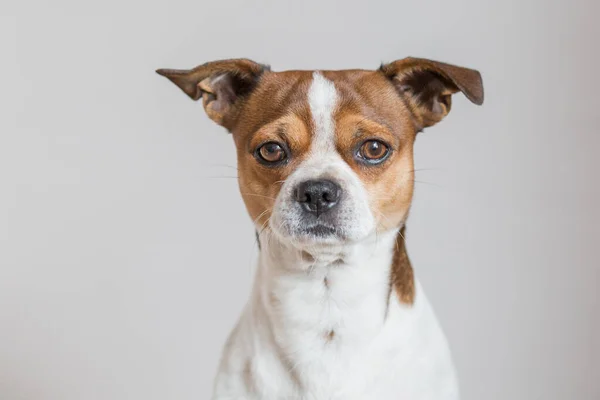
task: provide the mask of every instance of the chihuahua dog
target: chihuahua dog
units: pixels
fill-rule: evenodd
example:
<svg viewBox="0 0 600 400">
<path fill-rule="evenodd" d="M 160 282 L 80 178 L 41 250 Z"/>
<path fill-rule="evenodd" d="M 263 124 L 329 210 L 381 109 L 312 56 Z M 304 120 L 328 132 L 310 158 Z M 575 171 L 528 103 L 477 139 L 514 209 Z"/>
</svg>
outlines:
<svg viewBox="0 0 600 400">
<path fill-rule="evenodd" d="M 443 119 L 451 109 L 451 96 L 460 91 L 472 102 L 481 106 L 484 95 L 479 71 L 425 59 L 407 58 L 382 65 L 378 70 L 300 71 L 273 72 L 269 67 L 243 58 L 206 63 L 190 70 L 158 69 L 193 100 L 201 99 L 207 116 L 231 132 L 237 151 L 240 190 L 249 214 L 254 222 L 260 253 L 253 291 L 237 325 L 227 340 L 214 386 L 213 400 L 458 400 L 458 385 L 449 347 L 429 303 L 414 273 L 405 248 L 404 227 L 411 203 L 414 182 L 413 147 L 417 133 Z"/>
</svg>

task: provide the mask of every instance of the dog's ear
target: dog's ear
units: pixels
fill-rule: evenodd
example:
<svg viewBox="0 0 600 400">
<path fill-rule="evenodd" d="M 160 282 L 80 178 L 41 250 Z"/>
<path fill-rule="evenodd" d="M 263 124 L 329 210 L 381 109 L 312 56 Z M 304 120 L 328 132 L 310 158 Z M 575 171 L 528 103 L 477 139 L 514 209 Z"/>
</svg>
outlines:
<svg viewBox="0 0 600 400">
<path fill-rule="evenodd" d="M 161 75 L 167 77 L 193 100 L 203 99 L 203 105 L 207 115 L 215 122 L 231 131 L 241 104 L 244 100 L 253 90 L 264 72 L 269 70 L 269 67 L 246 59 L 232 59 L 210 62 L 189 70 L 161 69 L 155 71 Z"/>
<path fill-rule="evenodd" d="M 483 103 L 484 95 L 481 75 L 478 71 L 448 64 L 429 60 L 410 57 L 380 66 L 380 71 L 393 82 L 399 93 L 403 98 L 413 114 L 418 130 L 434 125 L 447 115 L 451 107 L 451 95 L 460 91 L 472 102 L 478 105 Z"/>
</svg>

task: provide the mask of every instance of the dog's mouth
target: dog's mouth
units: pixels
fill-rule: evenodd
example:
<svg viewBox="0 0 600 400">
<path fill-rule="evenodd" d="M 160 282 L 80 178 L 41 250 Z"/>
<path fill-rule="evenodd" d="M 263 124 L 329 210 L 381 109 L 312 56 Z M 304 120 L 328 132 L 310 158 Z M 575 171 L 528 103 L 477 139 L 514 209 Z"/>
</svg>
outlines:
<svg viewBox="0 0 600 400">
<path fill-rule="evenodd" d="M 340 238 L 340 234 L 338 229 L 329 225 L 323 224 L 315 224 L 305 228 L 301 230 L 301 234 L 313 236 L 316 238 L 322 238 L 333 237 Z"/>
<path fill-rule="evenodd" d="M 308 245 L 339 245 L 346 242 L 346 236 L 340 228 L 330 224 L 324 223 L 313 223 L 313 224 L 302 226 L 292 235 L 294 238 L 294 242 L 301 243 Z"/>
<path fill-rule="evenodd" d="M 269 224 L 272 232 L 281 240 L 289 243 L 296 247 L 302 248 L 309 247 L 314 248 L 314 246 L 321 247 L 337 246 L 344 245 L 351 240 L 343 224 L 338 224 L 333 221 L 327 221 L 319 219 L 310 221 L 293 221 L 285 220 L 281 223 L 278 221 Z"/>
</svg>

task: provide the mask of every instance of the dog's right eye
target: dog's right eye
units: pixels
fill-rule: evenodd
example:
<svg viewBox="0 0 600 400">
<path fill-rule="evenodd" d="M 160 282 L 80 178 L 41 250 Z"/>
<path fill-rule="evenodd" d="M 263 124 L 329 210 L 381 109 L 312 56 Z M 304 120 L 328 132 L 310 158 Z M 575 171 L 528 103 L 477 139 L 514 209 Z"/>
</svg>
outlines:
<svg viewBox="0 0 600 400">
<path fill-rule="evenodd" d="M 257 149 L 256 154 L 257 158 L 262 162 L 268 164 L 276 164 L 284 161 L 287 157 L 286 151 L 282 145 L 276 142 L 269 142 L 262 145 Z"/>
</svg>

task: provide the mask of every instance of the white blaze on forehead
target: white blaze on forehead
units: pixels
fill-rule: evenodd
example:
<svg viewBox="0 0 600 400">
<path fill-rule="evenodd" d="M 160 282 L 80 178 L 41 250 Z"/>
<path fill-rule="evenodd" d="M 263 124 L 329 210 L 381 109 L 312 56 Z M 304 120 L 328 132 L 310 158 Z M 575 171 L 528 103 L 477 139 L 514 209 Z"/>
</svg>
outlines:
<svg viewBox="0 0 600 400">
<path fill-rule="evenodd" d="M 334 151 L 335 147 L 335 126 L 333 118 L 333 114 L 337 103 L 338 97 L 336 89 L 332 81 L 328 80 L 320 72 L 314 72 L 312 82 L 308 94 L 308 101 L 312 117 L 315 130 L 311 147 L 314 152 L 320 153 Z"/>
</svg>

